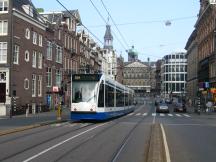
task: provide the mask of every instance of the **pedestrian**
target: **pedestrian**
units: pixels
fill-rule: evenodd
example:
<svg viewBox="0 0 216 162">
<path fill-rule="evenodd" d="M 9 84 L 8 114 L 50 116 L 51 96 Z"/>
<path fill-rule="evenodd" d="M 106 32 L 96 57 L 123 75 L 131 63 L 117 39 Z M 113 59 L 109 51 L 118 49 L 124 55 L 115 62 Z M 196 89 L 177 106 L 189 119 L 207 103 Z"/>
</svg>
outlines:
<svg viewBox="0 0 216 162">
<path fill-rule="evenodd" d="M 206 112 L 210 112 L 211 109 L 213 104 L 211 103 L 213 102 L 209 101 L 206 103 Z"/>
</svg>

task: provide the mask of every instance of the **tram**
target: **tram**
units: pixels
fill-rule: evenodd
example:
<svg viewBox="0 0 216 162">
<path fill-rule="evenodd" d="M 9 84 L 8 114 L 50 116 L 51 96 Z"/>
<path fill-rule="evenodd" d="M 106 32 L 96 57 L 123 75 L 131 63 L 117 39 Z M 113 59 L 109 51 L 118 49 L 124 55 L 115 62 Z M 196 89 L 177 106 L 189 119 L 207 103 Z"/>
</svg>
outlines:
<svg viewBox="0 0 216 162">
<path fill-rule="evenodd" d="M 72 92 L 71 115 L 71 120 L 105 120 L 119 116 L 121 116 L 133 111 L 135 107 L 134 104 L 134 91 L 131 89 L 104 75 L 100 74 L 74 74 L 72 77 Z"/>
</svg>

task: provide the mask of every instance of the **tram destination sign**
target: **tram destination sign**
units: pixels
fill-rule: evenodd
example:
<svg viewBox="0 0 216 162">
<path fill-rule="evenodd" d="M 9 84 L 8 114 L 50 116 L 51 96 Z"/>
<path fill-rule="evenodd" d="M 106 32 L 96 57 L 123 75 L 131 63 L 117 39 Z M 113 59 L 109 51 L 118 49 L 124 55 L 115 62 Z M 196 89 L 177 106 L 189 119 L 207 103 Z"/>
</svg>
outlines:
<svg viewBox="0 0 216 162">
<path fill-rule="evenodd" d="M 72 81 L 99 81 L 101 77 L 101 74 L 74 74 L 72 79 L 74 80 Z"/>
</svg>

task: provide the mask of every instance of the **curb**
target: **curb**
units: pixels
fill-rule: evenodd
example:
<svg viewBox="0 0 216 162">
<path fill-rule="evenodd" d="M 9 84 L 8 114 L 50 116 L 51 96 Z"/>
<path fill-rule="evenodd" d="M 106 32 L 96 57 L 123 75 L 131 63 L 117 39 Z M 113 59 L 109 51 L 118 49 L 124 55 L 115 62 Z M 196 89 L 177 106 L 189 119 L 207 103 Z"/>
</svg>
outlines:
<svg viewBox="0 0 216 162">
<path fill-rule="evenodd" d="M 52 124 L 59 123 L 67 122 L 69 120 L 59 120 L 61 121 L 56 120 L 54 121 L 52 121 L 44 122 L 36 124 L 25 126 L 12 129 L 4 130 L 5 131 L 0 131 L 0 136 L 2 136 L 15 133 L 20 132 L 31 129 L 40 127 Z"/>
<path fill-rule="evenodd" d="M 153 126 L 152 124 L 152 129 L 151 134 L 149 147 L 148 154 L 147 162 L 164 162 L 166 161 L 164 148 L 163 139 L 161 129 L 159 124 L 154 124 Z"/>
</svg>

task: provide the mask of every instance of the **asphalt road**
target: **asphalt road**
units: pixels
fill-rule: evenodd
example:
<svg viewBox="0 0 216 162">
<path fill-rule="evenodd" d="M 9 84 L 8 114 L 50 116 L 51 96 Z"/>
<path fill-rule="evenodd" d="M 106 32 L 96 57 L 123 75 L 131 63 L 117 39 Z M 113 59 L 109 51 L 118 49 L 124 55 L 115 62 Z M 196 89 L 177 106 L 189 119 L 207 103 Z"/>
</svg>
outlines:
<svg viewBox="0 0 216 162">
<path fill-rule="evenodd" d="M 216 143 L 216 126 L 216 119 L 212 115 L 210 119 L 208 116 L 199 116 L 194 114 L 176 113 L 170 112 L 170 114 L 156 114 L 154 106 L 152 101 L 148 101 L 141 105 L 137 106 L 137 108 L 134 112 L 123 117 L 108 121 L 99 123 L 65 123 L 49 125 L 29 130 L 0 137 L 0 161 L 22 161 L 26 162 L 31 161 L 50 162 L 55 161 L 66 162 L 70 161 L 77 162 L 144 162 L 147 157 L 149 143 L 151 131 L 151 125 L 155 123 L 159 123 L 163 125 L 165 131 L 170 157 L 172 162 L 211 162 L 215 161 L 216 157 L 215 151 Z"/>
</svg>

